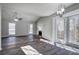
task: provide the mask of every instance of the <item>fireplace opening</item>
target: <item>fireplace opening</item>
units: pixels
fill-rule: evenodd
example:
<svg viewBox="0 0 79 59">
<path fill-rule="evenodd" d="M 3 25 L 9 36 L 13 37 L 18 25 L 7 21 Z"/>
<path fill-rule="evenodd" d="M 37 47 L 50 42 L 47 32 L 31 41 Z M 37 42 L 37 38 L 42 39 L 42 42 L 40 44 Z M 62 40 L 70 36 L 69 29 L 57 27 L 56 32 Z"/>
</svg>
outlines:
<svg viewBox="0 0 79 59">
<path fill-rule="evenodd" d="M 39 34 L 37 35 L 42 36 L 42 31 L 39 31 Z"/>
</svg>

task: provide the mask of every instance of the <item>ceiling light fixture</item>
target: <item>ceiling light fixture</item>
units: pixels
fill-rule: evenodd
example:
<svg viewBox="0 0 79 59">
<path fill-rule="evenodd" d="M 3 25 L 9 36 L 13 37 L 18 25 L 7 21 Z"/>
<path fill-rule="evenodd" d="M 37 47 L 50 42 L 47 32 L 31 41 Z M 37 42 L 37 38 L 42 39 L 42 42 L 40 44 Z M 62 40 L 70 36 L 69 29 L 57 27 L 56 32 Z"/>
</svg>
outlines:
<svg viewBox="0 0 79 59">
<path fill-rule="evenodd" d="M 19 21 L 16 17 L 14 20 L 15 22 Z"/>
<path fill-rule="evenodd" d="M 14 12 L 14 21 L 16 22 L 22 20 L 22 18 L 17 17 L 18 13 L 16 12 Z"/>
<path fill-rule="evenodd" d="M 65 11 L 65 9 L 64 5 L 60 4 L 59 6 L 58 4 L 58 8 L 57 15 L 61 17 L 62 17 Z"/>
</svg>

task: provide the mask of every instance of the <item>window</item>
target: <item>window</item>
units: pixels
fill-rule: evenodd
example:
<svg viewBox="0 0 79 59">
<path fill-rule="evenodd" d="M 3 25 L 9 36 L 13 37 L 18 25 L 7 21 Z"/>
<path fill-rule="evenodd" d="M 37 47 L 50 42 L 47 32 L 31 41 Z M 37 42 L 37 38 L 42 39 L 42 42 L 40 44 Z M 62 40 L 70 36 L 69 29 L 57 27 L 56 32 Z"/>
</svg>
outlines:
<svg viewBox="0 0 79 59">
<path fill-rule="evenodd" d="M 33 32 L 33 24 L 30 24 L 30 32 L 28 33 L 32 34 Z"/>
<path fill-rule="evenodd" d="M 9 30 L 8 28 L 9 32 L 9 35 L 15 35 L 15 23 L 9 23 Z"/>
<path fill-rule="evenodd" d="M 63 40 L 64 38 L 64 19 L 57 19 L 57 39 Z"/>
<path fill-rule="evenodd" d="M 76 15 L 69 17 L 70 22 L 69 20 L 69 23 L 70 27 L 69 28 L 69 43 L 78 44 L 79 46 L 79 15 Z"/>
</svg>

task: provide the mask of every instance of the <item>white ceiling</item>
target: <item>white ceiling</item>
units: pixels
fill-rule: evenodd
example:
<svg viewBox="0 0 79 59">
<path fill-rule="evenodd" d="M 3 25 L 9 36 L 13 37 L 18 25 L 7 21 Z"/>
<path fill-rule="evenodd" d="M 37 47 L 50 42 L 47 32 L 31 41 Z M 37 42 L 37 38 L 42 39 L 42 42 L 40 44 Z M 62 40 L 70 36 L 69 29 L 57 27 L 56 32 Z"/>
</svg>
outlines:
<svg viewBox="0 0 79 59">
<path fill-rule="evenodd" d="M 17 12 L 18 13 L 18 17 L 22 17 L 24 21 L 36 21 L 39 17 L 48 16 L 56 12 L 57 10 L 57 8 L 59 4 L 57 3 L 7 3 L 9 4 L 5 3 L 7 4 L 2 4 L 2 18 L 4 19 L 8 19 L 9 20 L 13 19 L 14 12 Z M 67 7 L 73 4 L 69 3 L 65 3 L 65 5 L 64 3 L 65 7 Z"/>
</svg>

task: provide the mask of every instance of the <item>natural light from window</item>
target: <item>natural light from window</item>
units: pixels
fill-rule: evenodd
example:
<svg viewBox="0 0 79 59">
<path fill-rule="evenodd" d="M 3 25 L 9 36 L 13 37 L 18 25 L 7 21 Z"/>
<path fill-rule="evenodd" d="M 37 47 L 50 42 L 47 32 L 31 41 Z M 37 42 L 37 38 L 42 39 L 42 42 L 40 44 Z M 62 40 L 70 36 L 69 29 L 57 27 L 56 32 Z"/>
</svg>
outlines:
<svg viewBox="0 0 79 59">
<path fill-rule="evenodd" d="M 33 24 L 30 24 L 30 32 L 28 33 L 33 34 Z"/>
<path fill-rule="evenodd" d="M 15 35 L 15 23 L 9 23 L 9 30 L 8 28 L 9 32 L 9 35 Z"/>
</svg>

